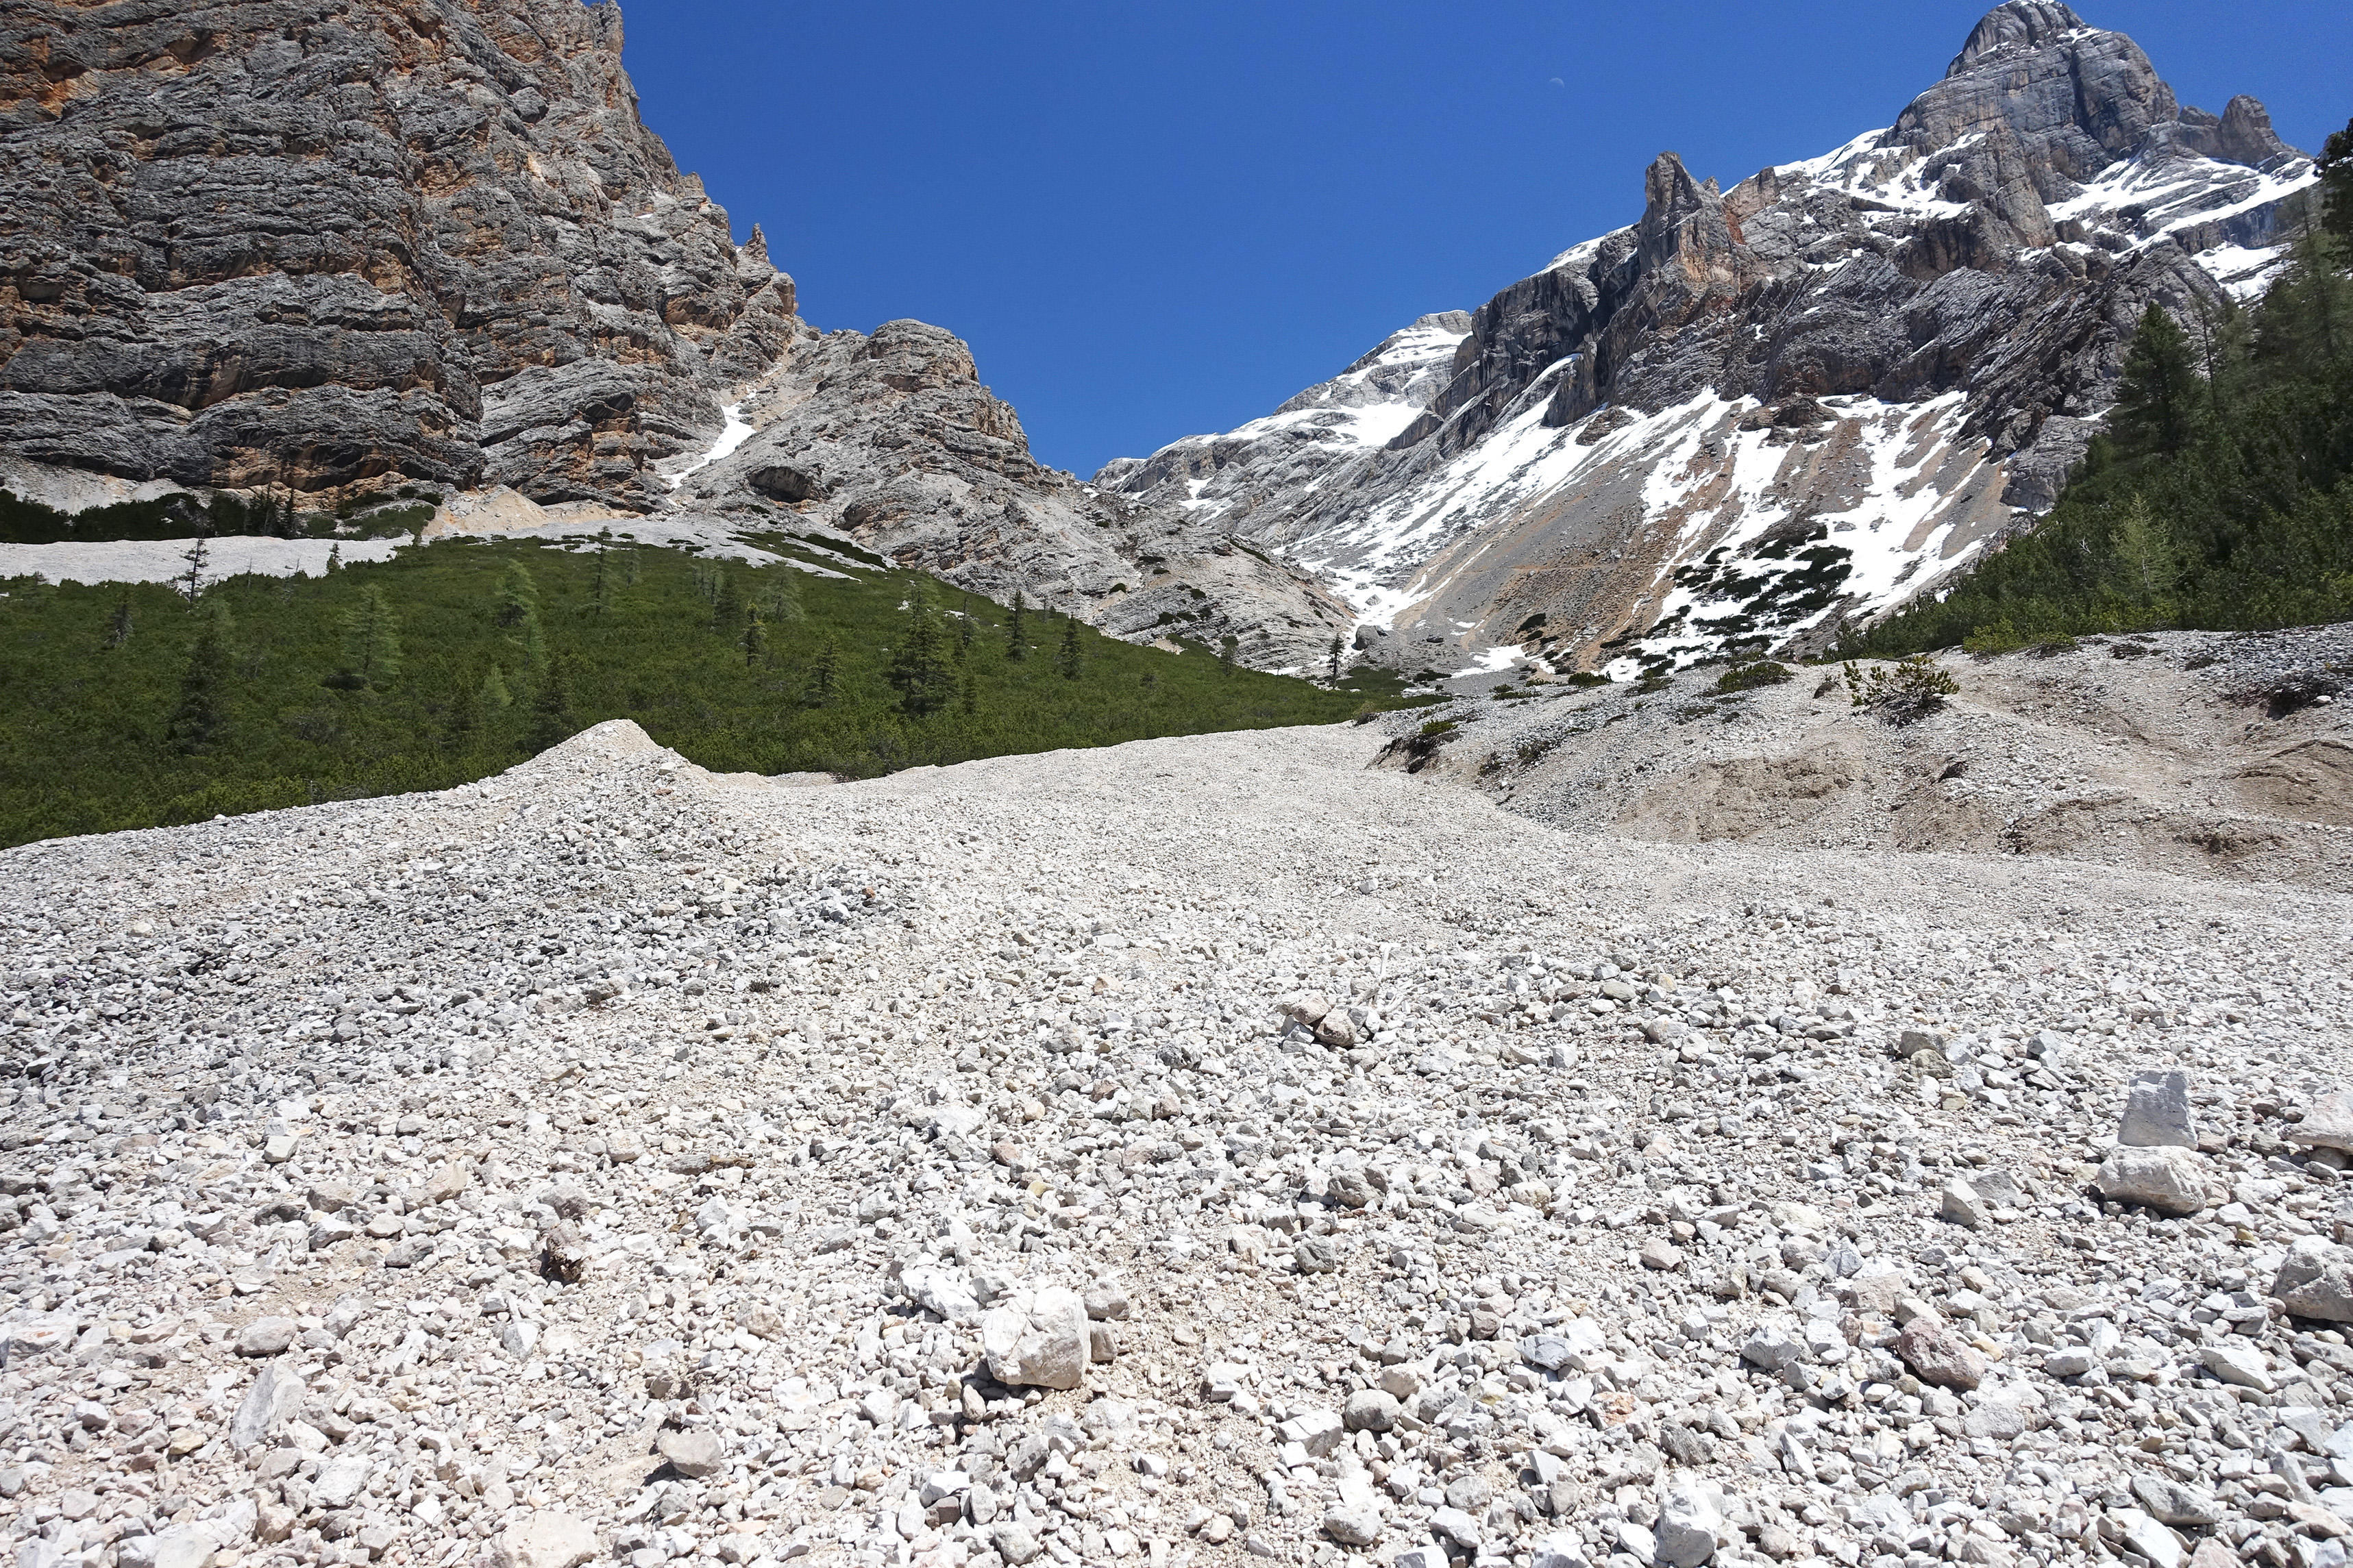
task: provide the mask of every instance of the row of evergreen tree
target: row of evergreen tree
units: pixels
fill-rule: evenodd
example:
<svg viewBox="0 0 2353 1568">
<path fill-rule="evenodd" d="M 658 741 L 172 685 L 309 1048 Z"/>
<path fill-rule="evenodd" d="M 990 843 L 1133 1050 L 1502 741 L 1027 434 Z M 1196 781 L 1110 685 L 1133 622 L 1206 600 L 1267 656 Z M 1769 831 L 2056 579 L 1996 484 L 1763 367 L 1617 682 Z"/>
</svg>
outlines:
<svg viewBox="0 0 2353 1568">
<path fill-rule="evenodd" d="M 2178 316 L 2152 303 L 2138 320 L 2107 433 L 2095 439 L 2051 513 L 1944 591 L 1844 641 L 1840 652 L 1887 656 L 1957 645 L 1989 653 L 2084 633 L 2180 628 L 2261 628 L 2353 617 L 2353 124 L 2327 139 L 2320 184 L 2289 219 L 2301 229 L 2285 268 L 2253 310 L 2221 301 Z"/>
<path fill-rule="evenodd" d="M 462 680 L 448 709 L 452 737 L 469 740 L 526 704 L 532 720 L 521 741 L 527 751 L 543 750 L 573 733 L 572 676 L 564 655 L 551 652 L 536 580 L 522 561 L 513 561 L 499 574 L 491 615 L 512 658 L 490 660 L 477 677 Z M 980 710 L 979 687 L 973 666 L 981 621 L 968 594 L 948 626 L 926 577 L 912 576 L 885 679 L 901 716 L 920 721 L 954 705 L 968 716 Z M 237 679 L 237 626 L 226 596 L 206 591 L 205 555 L 199 543 L 182 585 L 198 624 L 164 741 L 180 756 L 209 756 L 234 741 L 231 694 Z M 746 597 L 739 575 L 723 563 L 698 560 L 693 564 L 693 586 L 710 607 L 710 628 L 739 647 L 747 668 L 774 668 L 782 652 L 774 632 L 804 622 L 807 614 L 789 573 L 765 573 L 757 596 Z M 331 689 L 363 695 L 389 689 L 404 670 L 402 617 L 381 586 L 370 583 L 338 619 L 340 658 L 321 683 Z M 829 709 L 842 699 L 845 656 L 838 636 L 825 630 L 806 648 L 795 690 L 801 708 Z M 638 582 L 636 552 L 610 548 L 609 536 L 596 556 L 583 616 L 595 622 L 613 618 L 622 589 Z M 1018 591 L 1002 624 L 1001 657 L 1010 665 L 1029 658 L 1031 607 Z M 1080 680 L 1086 665 L 1079 620 L 1064 610 L 1052 669 L 1066 680 Z M 109 628 L 108 647 L 120 647 L 132 635 L 132 599 L 127 589 Z M 1232 638 L 1220 667 L 1230 674 Z"/>
</svg>

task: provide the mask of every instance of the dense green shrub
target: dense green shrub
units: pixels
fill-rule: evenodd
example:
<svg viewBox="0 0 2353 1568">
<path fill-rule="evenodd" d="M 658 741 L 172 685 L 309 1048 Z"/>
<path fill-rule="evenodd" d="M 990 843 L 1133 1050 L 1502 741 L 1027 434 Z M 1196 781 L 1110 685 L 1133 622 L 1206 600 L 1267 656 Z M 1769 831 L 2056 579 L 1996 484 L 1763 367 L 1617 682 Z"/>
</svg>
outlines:
<svg viewBox="0 0 2353 1568">
<path fill-rule="evenodd" d="M 234 577 L 208 586 L 194 607 L 170 586 L 0 582 L 0 844 L 457 784 L 494 773 L 593 722 L 625 717 L 713 770 L 871 776 L 907 766 L 1179 734 L 1347 720 L 1367 701 L 1394 702 L 1398 679 L 1359 669 L 1334 689 L 1232 667 L 1197 643 L 1177 656 L 1106 638 L 1082 624 L 1051 634 L 1079 658 L 1010 659 L 1006 610 L 908 573 L 871 569 L 848 581 L 647 547 L 565 550 L 551 542 L 449 538 L 315 578 Z"/>
<path fill-rule="evenodd" d="M 1792 674 L 1787 666 L 1772 659 L 1761 659 L 1747 663 L 1737 664 L 1725 670 L 1717 679 L 1714 689 L 1720 693 L 1732 693 L 1787 683 L 1792 679 Z"/>
<path fill-rule="evenodd" d="M 1899 726 L 1915 722 L 1942 709 L 1960 689 L 1952 675 L 1936 667 L 1930 655 L 1922 653 L 1888 664 L 1863 668 L 1851 661 L 1843 666 L 1843 677 L 1852 708 L 1867 710 L 1891 724 Z"/>
</svg>

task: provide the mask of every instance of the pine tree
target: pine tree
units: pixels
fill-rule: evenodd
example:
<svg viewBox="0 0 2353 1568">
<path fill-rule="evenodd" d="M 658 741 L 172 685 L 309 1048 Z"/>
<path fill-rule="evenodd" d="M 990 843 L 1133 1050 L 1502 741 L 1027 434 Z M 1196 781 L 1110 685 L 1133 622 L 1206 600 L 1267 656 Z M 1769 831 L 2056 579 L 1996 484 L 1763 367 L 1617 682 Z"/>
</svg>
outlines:
<svg viewBox="0 0 2353 1568">
<path fill-rule="evenodd" d="M 797 581 L 797 572 L 787 565 L 768 574 L 759 603 L 764 615 L 771 624 L 781 626 L 791 625 L 806 618 L 806 610 Z"/>
<path fill-rule="evenodd" d="M 2123 591 L 2138 605 L 2156 605 L 2170 599 L 2177 588 L 2179 567 L 2179 556 L 2163 525 L 2156 521 L 2146 499 L 2137 492 L 2130 498 L 2112 533 L 2111 548 Z"/>
<path fill-rule="evenodd" d="M 963 595 L 955 637 L 955 656 L 960 664 L 965 659 L 973 645 L 975 637 L 975 621 L 972 612 L 971 595 Z"/>
<path fill-rule="evenodd" d="M 1342 637 L 1335 633 L 1330 641 L 1327 652 L 1327 686 L 1336 689 L 1339 679 L 1344 644 Z"/>
<path fill-rule="evenodd" d="M 496 624 L 502 628 L 518 628 L 537 618 L 539 600 L 535 584 L 528 569 L 520 561 L 510 564 L 501 577 Z"/>
<path fill-rule="evenodd" d="M 547 670 L 549 656 L 539 613 L 539 597 L 533 575 L 521 562 L 512 563 L 501 577 L 496 623 L 514 633 L 508 640 L 522 654 L 524 669 L 533 680 L 539 680 Z"/>
<path fill-rule="evenodd" d="M 2329 234 L 2309 236 L 2292 248 L 2290 264 L 2263 297 L 2255 332 L 2255 359 L 2275 377 L 2283 373 L 2317 380 L 2338 371 L 2353 352 L 2353 279 L 2345 270 L 2347 244 Z"/>
<path fill-rule="evenodd" d="M 453 742 L 462 742 L 481 729 L 484 716 L 481 684 L 459 674 L 451 680 L 448 704 L 449 734 Z"/>
<path fill-rule="evenodd" d="M 200 534 L 182 558 L 187 563 L 187 570 L 180 583 L 181 591 L 192 605 L 199 600 L 206 585 L 206 574 L 209 564 L 208 540 Z"/>
<path fill-rule="evenodd" d="M 1008 639 L 1006 656 L 1008 660 L 1018 662 L 1026 658 L 1024 618 L 1026 600 L 1023 591 L 1017 589 L 1008 622 Z"/>
<path fill-rule="evenodd" d="M 976 677 L 968 666 L 961 678 L 958 689 L 960 710 L 968 717 L 976 716 L 979 707 Z"/>
<path fill-rule="evenodd" d="M 1065 612 L 1063 636 L 1058 654 L 1058 668 L 1064 679 L 1076 680 L 1081 677 L 1082 665 L 1078 619 Z"/>
<path fill-rule="evenodd" d="M 550 665 L 550 654 L 540 620 L 535 614 L 523 623 L 521 637 L 513 639 L 522 655 L 524 674 L 534 682 L 543 679 Z"/>
<path fill-rule="evenodd" d="M 2201 300 L 2195 302 L 2198 329 L 2197 347 L 2205 383 L 2206 404 L 2209 415 L 2219 421 L 2226 412 L 2226 400 L 2232 395 L 2251 350 L 2252 337 L 2249 315 L 2226 293 L 2214 305 Z"/>
<path fill-rule="evenodd" d="M 133 630 L 132 605 L 130 588 L 126 585 L 122 589 L 117 605 L 109 618 L 106 646 L 110 648 L 120 647 L 130 640 Z"/>
<path fill-rule="evenodd" d="M 598 621 L 609 621 L 614 606 L 612 573 L 609 562 L 609 549 L 601 546 L 596 553 L 593 578 L 589 615 Z M 604 536 L 608 539 L 610 531 L 607 530 Z"/>
<path fill-rule="evenodd" d="M 480 689 L 480 703 L 486 713 L 494 719 L 512 707 L 512 698 L 499 664 L 492 662 Z"/>
<path fill-rule="evenodd" d="M 1239 639 L 1234 634 L 1227 634 L 1220 640 L 1219 669 L 1222 676 L 1230 677 L 1233 671 Z"/>
<path fill-rule="evenodd" d="M 712 626 L 715 630 L 732 633 L 744 618 L 744 603 L 733 574 L 723 568 L 717 570 L 712 602 Z"/>
<path fill-rule="evenodd" d="M 371 585 L 364 590 L 358 606 L 339 617 L 343 644 L 343 663 L 339 683 L 351 689 L 383 689 L 398 673 L 402 658 L 398 637 L 398 618 L 378 586 Z"/>
<path fill-rule="evenodd" d="M 2113 421 L 2119 433 L 2138 450 L 2171 455 L 2181 450 L 2190 437 L 2195 413 L 2202 398 L 2193 350 L 2180 326 L 2162 306 L 2152 300 L 2144 310 L 2128 353 Z"/>
<path fill-rule="evenodd" d="M 180 755 L 208 755 L 227 742 L 230 732 L 228 708 L 234 625 L 226 601 L 216 595 L 199 610 L 200 626 L 182 682 L 180 700 L 167 726 L 167 742 Z"/>
<path fill-rule="evenodd" d="M 569 659 L 558 658 L 549 665 L 533 702 L 533 721 L 527 748 L 534 753 L 545 751 L 570 737 L 575 727 L 571 704 L 571 671 Z"/>
<path fill-rule="evenodd" d="M 818 709 L 831 707 L 838 696 L 841 662 L 840 650 L 837 640 L 829 634 L 820 643 L 807 673 L 803 700 L 804 707 Z"/>
<path fill-rule="evenodd" d="M 2344 129 L 2327 137 L 2317 166 L 2321 180 L 2318 196 L 2322 204 L 2321 219 L 2323 230 L 2343 243 L 2353 244 L 2353 120 Z"/>
<path fill-rule="evenodd" d="M 343 568 L 340 553 L 340 541 L 331 543 L 330 552 L 324 567 L 324 574 L 333 574 L 341 572 Z"/>
<path fill-rule="evenodd" d="M 900 694 L 900 710 L 910 718 L 923 718 L 945 706 L 953 694 L 952 676 L 944 654 L 944 639 L 922 578 L 915 578 L 910 585 L 906 621 L 887 679 Z"/>
<path fill-rule="evenodd" d="M 740 643 L 744 652 L 747 668 L 758 665 L 766 653 L 767 644 L 762 613 L 754 605 L 747 611 L 745 629 Z"/>
</svg>

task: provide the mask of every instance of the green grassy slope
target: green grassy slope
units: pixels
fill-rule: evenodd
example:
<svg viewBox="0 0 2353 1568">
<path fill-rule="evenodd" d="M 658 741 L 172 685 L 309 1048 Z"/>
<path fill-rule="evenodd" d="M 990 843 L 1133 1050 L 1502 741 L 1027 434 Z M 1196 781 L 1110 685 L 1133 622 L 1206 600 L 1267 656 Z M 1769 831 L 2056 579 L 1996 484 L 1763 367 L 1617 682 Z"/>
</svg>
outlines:
<svg viewBox="0 0 2353 1568">
<path fill-rule="evenodd" d="M 0 584 L 0 843 L 176 822 L 331 799 L 446 787 L 487 775 L 590 723 L 626 716 L 701 764 L 721 771 L 824 771 L 865 777 L 914 765 L 1161 736 L 1339 720 L 1395 693 L 1395 679 L 1367 672 L 1330 691 L 1310 682 L 1222 668 L 1213 650 L 1171 655 L 1077 630 L 1075 679 L 1066 677 L 1065 623 L 1032 607 L 1026 616 L 1026 658 L 1008 658 L 1008 609 L 910 573 L 861 567 L 850 582 L 638 546 L 566 551 L 552 542 L 451 539 L 317 578 L 234 578 L 209 588 L 194 607 L 168 586 Z M 940 650 L 926 684 L 937 710 L 914 713 L 891 677 L 911 631 L 910 595 L 922 589 Z M 536 624 L 501 625 L 503 584 L 519 563 L 533 581 Z M 192 664 L 209 675 L 210 723 L 189 699 Z M 744 632 L 758 608 L 765 648 L 747 654 Z M 198 643 L 223 607 L 228 616 L 208 658 Z M 819 671 L 829 641 L 839 666 L 828 698 Z M 972 637 L 964 646 L 959 612 L 969 609 Z"/>
</svg>

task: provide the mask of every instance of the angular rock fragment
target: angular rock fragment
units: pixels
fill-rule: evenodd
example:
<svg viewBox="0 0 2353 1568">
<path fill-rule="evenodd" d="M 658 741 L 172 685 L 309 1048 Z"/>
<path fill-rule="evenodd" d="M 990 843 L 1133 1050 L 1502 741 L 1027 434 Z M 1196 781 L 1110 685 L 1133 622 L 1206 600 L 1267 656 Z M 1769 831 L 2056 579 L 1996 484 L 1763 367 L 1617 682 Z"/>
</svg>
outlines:
<svg viewBox="0 0 2353 1568">
<path fill-rule="evenodd" d="M 2329 1149 L 2353 1153 L 2353 1089 L 2339 1089 L 2317 1096 L 2306 1110 L 2302 1119 L 2284 1127 L 2284 1134 L 2288 1141 L 2312 1148 Z"/>
<path fill-rule="evenodd" d="M 543 1510 L 510 1523 L 491 1539 L 490 1559 L 493 1568 L 577 1568 L 597 1557 L 600 1547 L 595 1531 L 588 1524 L 566 1513 Z"/>
<path fill-rule="evenodd" d="M 2168 1215 L 2188 1216 L 2219 1205 L 2226 1196 L 2210 1162 L 2192 1148 L 2119 1146 L 2109 1152 L 2092 1181 L 2101 1195 L 2114 1201 L 2138 1205 Z"/>
<path fill-rule="evenodd" d="M 2136 1072 L 2127 1088 L 2127 1102 L 2119 1125 L 2116 1141 L 2119 1145 L 2134 1147 L 2177 1147 L 2194 1150 L 2198 1145 L 2198 1136 L 2189 1105 L 2188 1075 L 2179 1069 Z"/>
<path fill-rule="evenodd" d="M 1915 1318 L 1899 1335 L 1896 1352 L 1923 1384 L 1963 1391 L 1977 1389 L 1984 1379 L 1985 1358 L 1952 1328 L 1929 1314 Z"/>
<path fill-rule="evenodd" d="M 719 1473 L 725 1468 L 724 1450 L 717 1434 L 706 1428 L 690 1430 L 664 1432 L 658 1440 L 657 1447 L 663 1460 L 681 1475 L 691 1479 L 702 1479 Z"/>
<path fill-rule="evenodd" d="M 1074 1290 L 1054 1286 L 987 1311 L 981 1320 L 983 1349 L 992 1376 L 1008 1385 L 1071 1389 L 1080 1386 L 1091 1359 L 1092 1346 L 1083 1299 Z"/>
<path fill-rule="evenodd" d="M 2291 1315 L 2341 1323 L 2353 1323 L 2353 1250 L 2314 1237 L 2301 1237 L 2291 1246 L 2275 1276 L 2271 1291 Z"/>
</svg>

